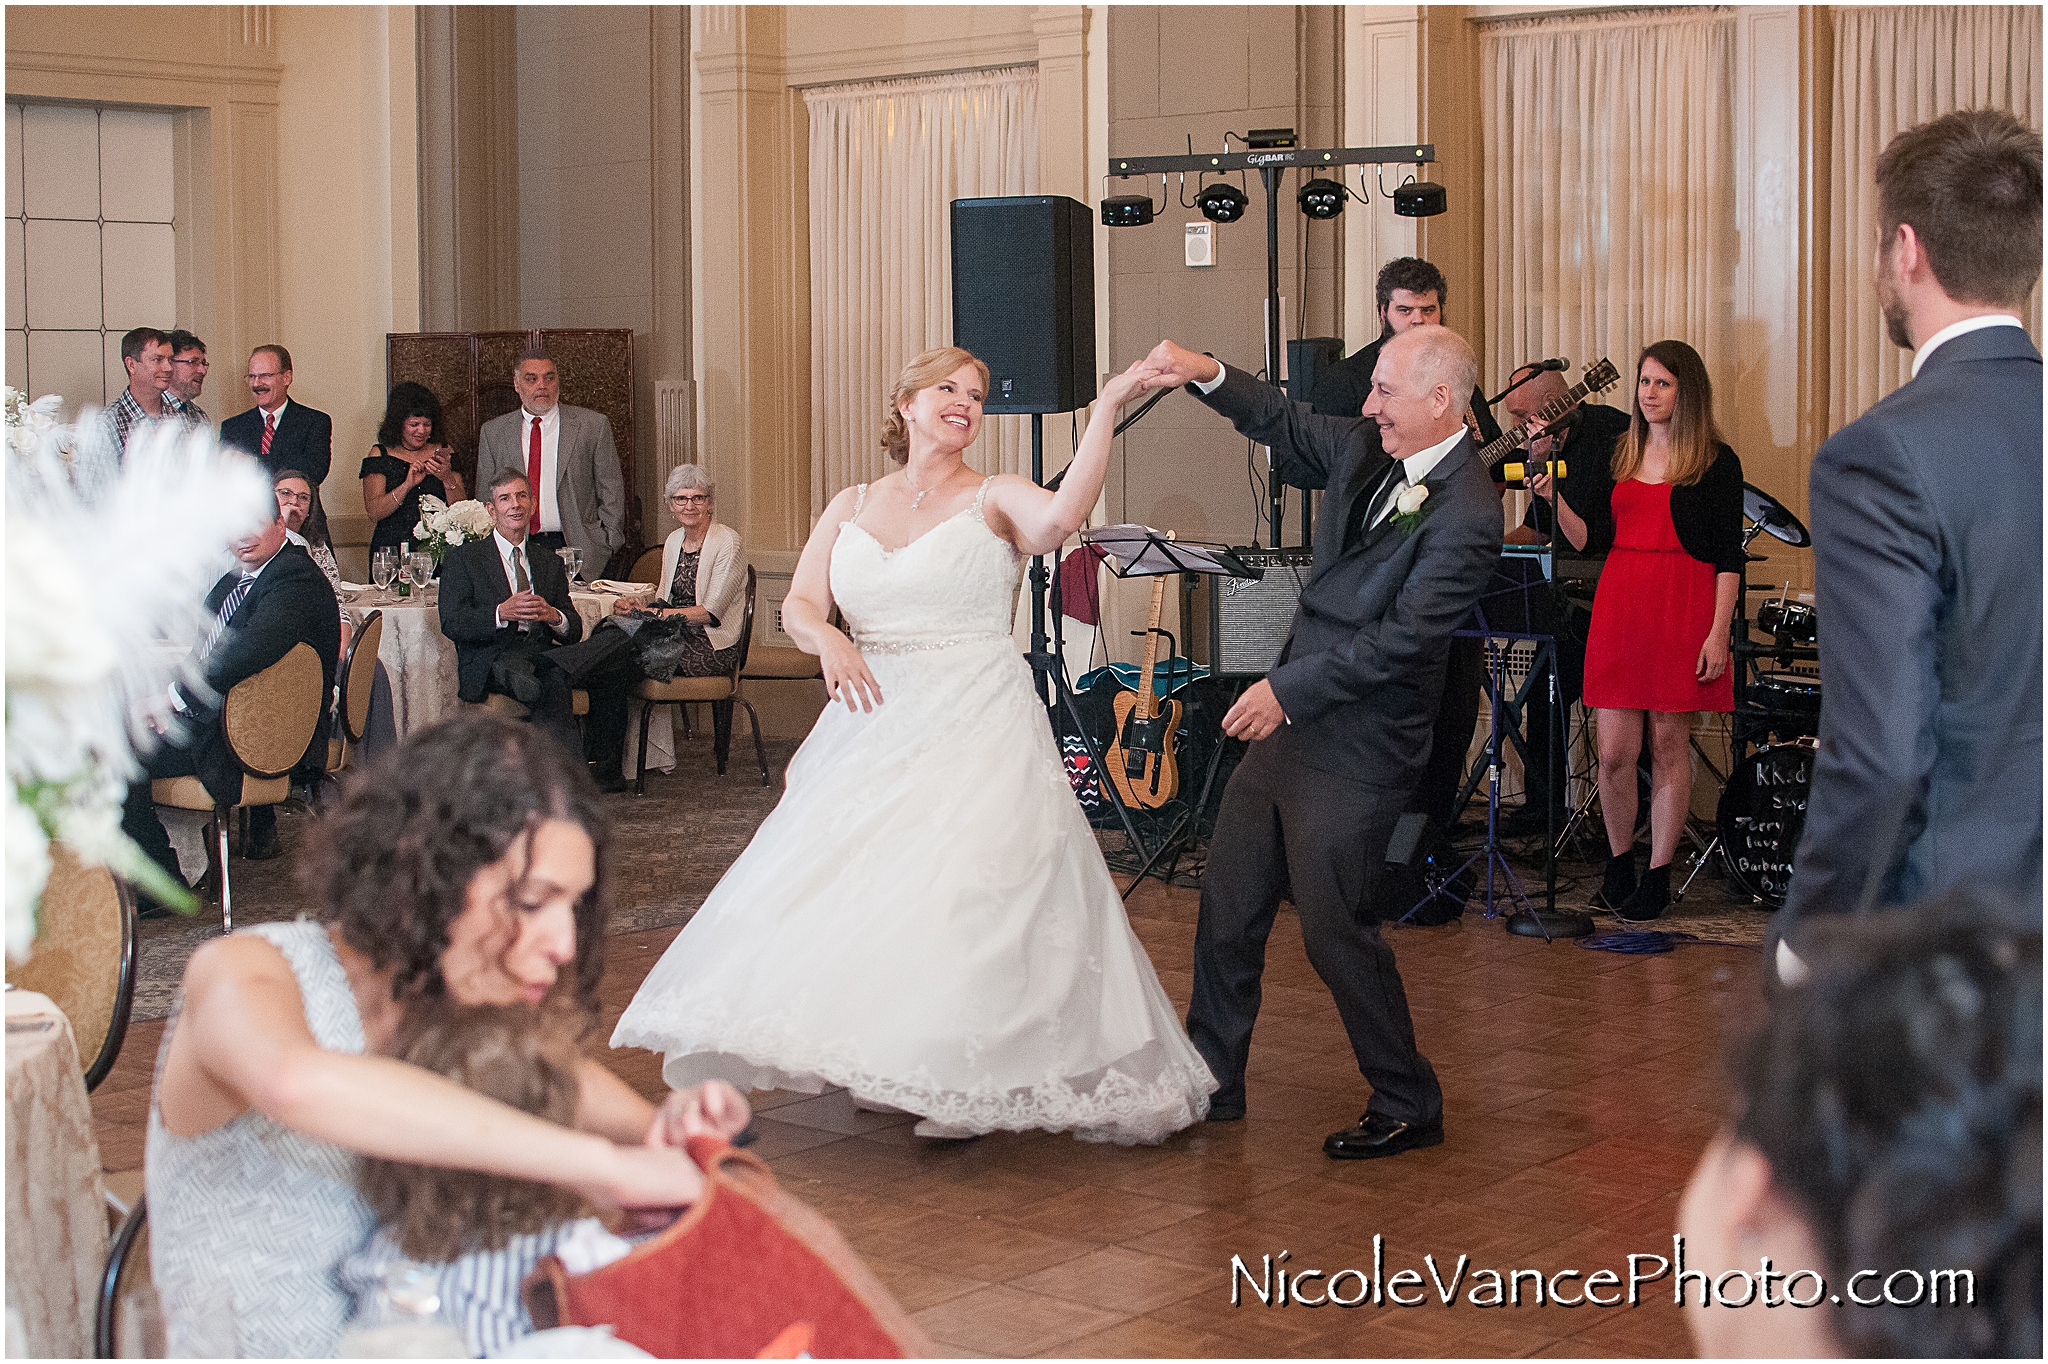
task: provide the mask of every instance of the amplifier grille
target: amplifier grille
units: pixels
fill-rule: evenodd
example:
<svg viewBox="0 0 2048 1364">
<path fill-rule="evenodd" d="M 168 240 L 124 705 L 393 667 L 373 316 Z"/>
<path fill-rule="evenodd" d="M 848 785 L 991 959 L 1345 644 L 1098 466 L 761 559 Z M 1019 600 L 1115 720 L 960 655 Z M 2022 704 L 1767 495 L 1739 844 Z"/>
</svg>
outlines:
<svg viewBox="0 0 2048 1364">
<path fill-rule="evenodd" d="M 1265 571 L 1258 581 L 1221 577 L 1214 579 L 1209 625 L 1213 674 L 1221 676 L 1261 676 L 1270 670 L 1286 640 L 1302 587 L 1311 572 L 1312 553 L 1302 550 L 1260 551 L 1238 550 L 1238 558 Z"/>
</svg>

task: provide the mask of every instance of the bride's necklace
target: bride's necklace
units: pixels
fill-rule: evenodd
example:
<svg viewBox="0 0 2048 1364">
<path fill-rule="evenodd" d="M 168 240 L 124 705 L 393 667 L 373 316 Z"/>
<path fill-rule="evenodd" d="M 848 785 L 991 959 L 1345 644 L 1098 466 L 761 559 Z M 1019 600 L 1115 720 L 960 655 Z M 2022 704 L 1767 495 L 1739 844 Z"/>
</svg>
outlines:
<svg viewBox="0 0 2048 1364">
<path fill-rule="evenodd" d="M 907 464 L 904 471 L 906 483 L 915 493 L 912 504 L 913 511 L 917 510 L 925 496 L 941 487 L 953 477 L 952 473 L 944 475 L 930 487 L 919 490 L 910 475 Z"/>
</svg>

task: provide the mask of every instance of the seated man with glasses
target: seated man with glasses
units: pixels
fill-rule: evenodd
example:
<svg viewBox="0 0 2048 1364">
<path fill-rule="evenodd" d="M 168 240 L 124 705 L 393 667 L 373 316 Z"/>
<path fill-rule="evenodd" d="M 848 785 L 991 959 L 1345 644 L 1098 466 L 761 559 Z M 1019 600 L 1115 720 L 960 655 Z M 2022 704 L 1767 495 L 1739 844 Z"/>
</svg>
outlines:
<svg viewBox="0 0 2048 1364">
<path fill-rule="evenodd" d="M 616 604 L 614 618 L 603 623 L 586 642 L 555 651 L 554 660 L 591 698 L 585 734 L 585 753 L 603 790 L 623 790 L 622 758 L 630 693 L 643 679 L 667 682 L 676 677 L 716 676 L 730 671 L 737 660 L 745 590 L 745 561 L 738 532 L 713 520 L 715 485 L 704 467 L 684 464 L 671 471 L 665 486 L 669 511 L 679 524 L 664 543 L 661 577 L 654 598 L 643 606 L 624 598 Z M 730 741 L 731 702 L 714 703 L 714 722 L 721 746 Z"/>
</svg>

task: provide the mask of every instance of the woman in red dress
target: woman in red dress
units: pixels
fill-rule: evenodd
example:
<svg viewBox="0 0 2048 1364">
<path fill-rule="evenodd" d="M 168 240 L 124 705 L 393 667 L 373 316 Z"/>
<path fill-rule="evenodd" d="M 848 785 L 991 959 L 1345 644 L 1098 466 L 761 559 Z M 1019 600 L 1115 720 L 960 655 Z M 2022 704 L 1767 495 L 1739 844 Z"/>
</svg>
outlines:
<svg viewBox="0 0 2048 1364">
<path fill-rule="evenodd" d="M 1685 342 L 1663 339 L 1641 353 L 1632 422 L 1613 453 L 1612 515 L 1595 538 L 1609 538 L 1608 555 L 1596 594 L 1587 647 L 1584 700 L 1597 714 L 1600 800 L 1611 851 L 1598 901 L 1625 920 L 1655 919 L 1668 902 L 1670 866 L 1691 798 L 1689 737 L 1695 711 L 1733 711 L 1729 627 L 1740 590 L 1742 474 L 1737 456 L 1721 439 L 1713 418 L 1710 381 L 1699 355 Z M 1637 813 L 1637 767 L 1647 721 L 1651 756 L 1651 853 L 1649 869 L 1638 883 L 1633 852 Z"/>
</svg>

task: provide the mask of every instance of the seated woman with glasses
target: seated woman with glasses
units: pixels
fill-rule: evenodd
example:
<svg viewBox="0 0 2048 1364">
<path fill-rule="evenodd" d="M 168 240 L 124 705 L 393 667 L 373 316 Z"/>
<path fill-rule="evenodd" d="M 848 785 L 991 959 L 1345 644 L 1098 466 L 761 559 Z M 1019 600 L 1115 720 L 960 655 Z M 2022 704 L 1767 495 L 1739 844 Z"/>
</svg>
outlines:
<svg viewBox="0 0 2048 1364">
<path fill-rule="evenodd" d="M 643 605 L 638 599 L 619 599 L 613 617 L 581 643 L 556 650 L 551 657 L 575 685 L 590 692 L 590 710 L 585 732 L 585 750 L 601 790 L 623 791 L 622 759 L 629 693 L 642 679 L 668 683 L 676 677 L 707 677 L 729 672 L 737 661 L 744 603 L 745 561 L 738 532 L 714 520 L 715 483 L 703 466 L 691 464 L 674 468 L 666 482 L 667 504 L 678 525 L 664 543 L 661 577 L 654 597 Z M 721 750 L 730 742 L 731 703 L 714 703 L 714 723 Z"/>
</svg>

